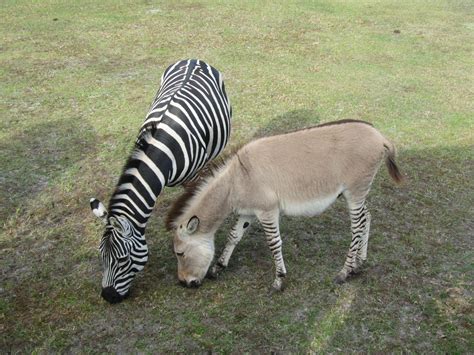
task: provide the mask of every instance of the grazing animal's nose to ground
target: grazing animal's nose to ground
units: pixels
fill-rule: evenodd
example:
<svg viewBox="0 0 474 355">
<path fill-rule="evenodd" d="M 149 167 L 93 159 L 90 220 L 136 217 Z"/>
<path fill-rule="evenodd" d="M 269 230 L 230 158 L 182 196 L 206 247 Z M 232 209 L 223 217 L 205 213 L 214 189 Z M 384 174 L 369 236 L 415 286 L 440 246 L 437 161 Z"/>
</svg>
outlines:
<svg viewBox="0 0 474 355">
<path fill-rule="evenodd" d="M 201 282 L 197 280 L 192 280 L 188 282 L 189 281 L 183 280 L 179 280 L 179 282 L 182 286 L 190 288 L 198 288 L 201 284 Z"/>
<path fill-rule="evenodd" d="M 199 287 L 200 286 L 200 282 L 196 280 L 193 280 L 189 282 L 188 287 L 195 288 Z"/>
<path fill-rule="evenodd" d="M 102 290 L 101 296 L 107 301 L 112 304 L 120 302 L 125 298 L 126 298 L 126 296 L 122 296 L 111 286 L 104 288 Z"/>
</svg>

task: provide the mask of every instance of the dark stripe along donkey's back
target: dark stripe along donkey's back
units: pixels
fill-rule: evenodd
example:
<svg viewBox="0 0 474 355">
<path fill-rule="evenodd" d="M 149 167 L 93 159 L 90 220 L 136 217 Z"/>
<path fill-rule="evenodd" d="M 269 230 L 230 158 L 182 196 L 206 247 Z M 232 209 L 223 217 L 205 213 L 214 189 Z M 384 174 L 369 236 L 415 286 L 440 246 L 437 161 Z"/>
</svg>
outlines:
<svg viewBox="0 0 474 355">
<path fill-rule="evenodd" d="M 214 68 L 200 60 L 182 60 L 168 67 L 162 76 L 160 88 L 141 128 L 133 150 L 125 166 L 116 188 L 110 200 L 108 212 L 98 199 L 91 199 L 91 207 L 95 215 L 101 218 L 105 225 L 105 231 L 100 244 L 100 252 L 103 265 L 102 296 L 111 303 L 116 303 L 128 296 L 131 283 L 136 273 L 143 269 L 149 255 L 144 235 L 146 226 L 157 198 L 165 186 L 174 186 L 190 180 L 208 162 L 217 156 L 224 148 L 229 138 L 231 119 L 231 108 L 225 89 L 221 74 Z"/>
</svg>

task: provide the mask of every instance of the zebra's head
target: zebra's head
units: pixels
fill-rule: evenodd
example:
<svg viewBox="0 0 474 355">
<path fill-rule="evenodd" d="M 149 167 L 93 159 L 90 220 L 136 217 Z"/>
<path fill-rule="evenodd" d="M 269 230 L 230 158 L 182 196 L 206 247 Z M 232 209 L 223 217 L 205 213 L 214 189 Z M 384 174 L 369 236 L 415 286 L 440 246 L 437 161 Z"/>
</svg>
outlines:
<svg viewBox="0 0 474 355">
<path fill-rule="evenodd" d="M 128 297 L 132 281 L 136 273 L 142 270 L 148 259 L 148 251 L 144 236 L 136 230 L 129 220 L 121 216 L 116 216 L 108 214 L 103 204 L 98 200 L 93 198 L 90 201 L 91 208 L 94 215 L 101 219 L 105 226 L 105 231 L 101 240 L 99 250 L 103 269 L 102 288 L 101 296 L 110 303 L 117 303 Z"/>
</svg>

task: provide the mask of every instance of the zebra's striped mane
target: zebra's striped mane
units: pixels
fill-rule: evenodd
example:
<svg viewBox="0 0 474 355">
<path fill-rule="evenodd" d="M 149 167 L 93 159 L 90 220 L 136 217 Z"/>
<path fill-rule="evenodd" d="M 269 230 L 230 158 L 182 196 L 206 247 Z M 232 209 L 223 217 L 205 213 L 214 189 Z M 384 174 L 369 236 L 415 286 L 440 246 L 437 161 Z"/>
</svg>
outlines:
<svg viewBox="0 0 474 355">
<path fill-rule="evenodd" d="M 117 183 L 116 187 L 111 196 L 109 202 L 109 210 L 114 196 L 119 193 L 120 190 L 121 180 L 125 172 L 133 161 L 136 160 L 136 157 L 143 148 L 143 143 L 148 135 L 153 136 L 154 131 L 156 130 L 156 126 L 149 126 L 144 129 L 141 129 L 133 146 L 124 165 L 123 165 L 119 180 Z"/>
<path fill-rule="evenodd" d="M 183 184 L 184 192 L 173 202 L 168 211 L 165 221 L 166 230 L 171 231 L 174 227 L 174 221 L 183 213 L 189 202 L 204 185 L 221 169 L 235 156 L 236 156 L 238 151 L 243 145 L 239 145 L 221 153 L 222 154 L 205 165 L 191 181 Z"/>
</svg>

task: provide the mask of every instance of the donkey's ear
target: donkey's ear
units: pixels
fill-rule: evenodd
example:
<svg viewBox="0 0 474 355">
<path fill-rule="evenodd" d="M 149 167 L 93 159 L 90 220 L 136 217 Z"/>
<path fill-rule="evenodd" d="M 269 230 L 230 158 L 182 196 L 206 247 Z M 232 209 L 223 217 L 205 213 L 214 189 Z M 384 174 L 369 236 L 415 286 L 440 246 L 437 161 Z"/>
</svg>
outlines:
<svg viewBox="0 0 474 355">
<path fill-rule="evenodd" d="M 199 226 L 200 221 L 198 217 L 196 216 L 192 216 L 194 217 L 191 217 L 187 224 L 187 232 L 190 234 L 192 234 L 196 231 Z"/>
<path fill-rule="evenodd" d="M 104 205 L 98 200 L 94 198 L 90 198 L 90 204 L 92 211 L 96 217 L 100 218 L 105 225 L 107 222 L 107 211 Z"/>
</svg>

